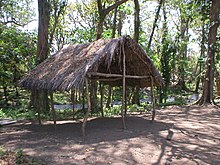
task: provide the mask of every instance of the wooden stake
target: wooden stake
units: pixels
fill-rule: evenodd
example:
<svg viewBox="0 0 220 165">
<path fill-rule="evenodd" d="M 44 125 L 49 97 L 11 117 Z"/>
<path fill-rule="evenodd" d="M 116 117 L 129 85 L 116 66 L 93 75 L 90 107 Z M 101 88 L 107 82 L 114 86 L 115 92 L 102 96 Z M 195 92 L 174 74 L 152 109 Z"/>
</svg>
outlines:
<svg viewBox="0 0 220 165">
<path fill-rule="evenodd" d="M 50 102 L 52 111 L 54 124 L 55 129 L 56 131 L 56 123 L 57 125 L 56 120 L 56 113 L 54 107 L 53 94 L 53 92 L 51 92 L 50 95 Z"/>
<path fill-rule="evenodd" d="M 125 59 L 126 61 L 125 56 L 124 43 L 124 39 L 123 42 L 122 48 L 123 60 L 123 90 L 122 105 L 121 112 L 123 127 L 123 129 L 126 129 L 125 122 L 124 112 L 125 106 L 125 102 L 126 92 L 125 94 L 126 86 L 125 88 L 126 82 L 126 78 L 125 80 L 126 72 L 126 65 L 125 61 L 126 63 Z"/>
<path fill-rule="evenodd" d="M 151 98 L 153 106 L 152 115 L 152 121 L 154 121 L 156 113 L 155 106 L 155 100 L 153 88 L 153 78 L 151 75 Z"/>
<path fill-rule="evenodd" d="M 86 114 L 85 115 L 83 120 L 82 129 L 83 138 L 85 138 L 85 130 L 86 124 L 88 117 L 89 114 L 91 110 L 91 104 L 89 94 L 88 83 L 88 79 L 85 79 L 86 91 L 87 105 L 88 105 Z"/>
<path fill-rule="evenodd" d="M 100 102 L 100 106 L 102 117 L 104 117 L 103 104 L 103 85 L 100 81 L 99 83 L 100 87 L 99 85 L 100 89 L 100 96 L 101 94 Z"/>
</svg>

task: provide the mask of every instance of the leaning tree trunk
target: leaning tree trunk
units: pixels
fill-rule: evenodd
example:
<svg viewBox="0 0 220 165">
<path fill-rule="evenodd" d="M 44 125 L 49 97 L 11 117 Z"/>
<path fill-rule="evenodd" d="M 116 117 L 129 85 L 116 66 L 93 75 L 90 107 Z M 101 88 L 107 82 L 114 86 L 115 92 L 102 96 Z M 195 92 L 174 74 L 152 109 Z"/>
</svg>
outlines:
<svg viewBox="0 0 220 165">
<path fill-rule="evenodd" d="M 215 61 L 214 63 L 216 47 L 217 35 L 217 30 L 220 23 L 219 22 L 220 5 L 220 1 L 218 0 L 212 0 L 212 2 L 210 14 L 210 19 L 211 25 L 209 29 L 208 40 L 208 48 L 206 64 L 207 69 L 205 74 L 205 78 L 204 82 L 202 95 L 200 99 L 198 100 L 198 104 L 201 105 L 210 104 L 214 104 L 213 91 L 214 79 L 214 75 Z"/>
<path fill-rule="evenodd" d="M 154 33 L 155 29 L 157 25 L 157 21 L 159 18 L 160 9 L 161 9 L 163 2 L 163 0 L 160 0 L 158 8 L 155 16 L 155 20 L 154 21 L 152 30 L 148 44 L 148 52 L 150 49 L 151 45 Z"/>
</svg>

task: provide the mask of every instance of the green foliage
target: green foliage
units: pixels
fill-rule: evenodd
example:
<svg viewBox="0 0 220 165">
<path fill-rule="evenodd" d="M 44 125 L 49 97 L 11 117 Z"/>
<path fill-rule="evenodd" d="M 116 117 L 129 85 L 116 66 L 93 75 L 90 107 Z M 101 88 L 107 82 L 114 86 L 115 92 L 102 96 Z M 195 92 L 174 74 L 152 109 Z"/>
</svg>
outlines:
<svg viewBox="0 0 220 165">
<path fill-rule="evenodd" d="M 26 109 L 13 107 L 9 107 L 7 108 L 0 108 L 0 118 L 15 119 L 37 119 L 37 113 L 30 109 Z"/>
<path fill-rule="evenodd" d="M 0 23 L 5 24 L 11 24 L 19 26 L 23 26 L 28 24 L 29 22 L 33 21 L 33 17 L 35 16 L 32 3 L 33 3 L 33 0 L 18 0 L 20 1 L 14 0 L 1 0 L 0 5 Z"/>
<path fill-rule="evenodd" d="M 107 108 L 104 110 L 104 115 L 107 117 L 111 117 L 115 115 L 119 115 L 121 112 L 121 106 L 113 106 L 115 107 Z"/>
<path fill-rule="evenodd" d="M 69 20 L 72 25 L 70 29 L 70 36 L 71 42 L 76 43 L 82 43 L 94 41 L 96 36 L 96 29 L 95 29 L 98 18 L 98 13 L 96 3 L 96 1 L 90 1 L 88 2 L 80 2 L 72 3 L 68 6 L 67 11 L 67 15 Z"/>
<path fill-rule="evenodd" d="M 11 85 L 15 83 L 22 75 L 23 73 L 31 68 L 33 68 L 35 59 L 34 58 L 35 51 L 36 49 L 34 45 L 36 40 L 35 35 L 34 33 L 27 33 L 12 27 L 0 26 L 1 31 L 0 36 L 0 46 L 1 44 L 0 51 L 0 62 L 1 60 L 0 67 L 0 85 Z"/>
<path fill-rule="evenodd" d="M 62 48 L 63 48 L 64 45 L 69 43 L 68 37 L 70 34 L 68 30 L 67 29 L 68 23 L 66 19 L 67 11 L 67 0 L 53 0 L 51 1 L 50 2 L 50 13 L 49 32 L 49 45 L 52 50 L 51 51 L 52 53 L 56 52 Z"/>
</svg>

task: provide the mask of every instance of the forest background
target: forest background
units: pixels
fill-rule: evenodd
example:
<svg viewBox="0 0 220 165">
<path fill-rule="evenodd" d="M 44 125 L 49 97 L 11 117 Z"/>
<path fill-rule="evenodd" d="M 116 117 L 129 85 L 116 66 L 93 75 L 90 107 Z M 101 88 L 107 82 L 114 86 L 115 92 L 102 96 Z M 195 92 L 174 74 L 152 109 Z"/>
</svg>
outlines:
<svg viewBox="0 0 220 165">
<path fill-rule="evenodd" d="M 38 0 L 38 2 L 30 0 L 23 0 L 19 1 L 11 0 L 1 0 L 0 5 L 0 118 L 15 118 L 36 119 L 37 113 L 33 108 L 40 105 L 45 118 L 50 118 L 48 93 L 44 91 L 43 94 L 35 93 L 23 89 L 18 86 L 19 79 L 27 72 L 32 69 L 38 64 L 64 47 L 69 44 L 92 42 L 100 38 L 113 38 L 125 35 L 129 35 L 140 44 L 147 54 L 153 61 L 160 72 L 165 82 L 164 87 L 155 89 L 158 107 L 163 107 L 169 105 L 182 105 L 191 103 L 196 100 L 199 105 L 210 104 L 218 104 L 219 88 L 220 53 L 219 38 L 219 0 L 175 0 L 171 1 L 161 0 L 157 1 L 137 0 L 104 0 L 78 1 L 56 0 Z M 93 111 L 93 115 L 101 115 L 100 107 L 104 107 L 105 115 L 120 114 L 121 87 L 114 87 L 104 86 L 104 96 L 101 96 L 101 85 L 96 83 L 96 96 Z M 127 89 L 128 107 L 129 111 L 143 111 L 151 109 L 150 90 L 137 87 Z M 54 100 L 55 104 L 69 104 L 84 105 L 85 99 L 84 94 L 78 91 L 72 92 L 54 92 Z M 67 118 L 71 116 L 72 112 L 68 110 L 61 111 L 60 118 Z M 85 113 L 85 108 L 83 105 L 81 110 L 75 114 L 74 110 L 74 117 L 80 117 Z M 39 52 L 42 43 L 46 50 L 43 54 Z M 40 42 L 43 36 L 47 36 L 45 42 Z M 36 18 L 39 25 L 38 29 L 31 27 L 36 26 Z M 101 98 L 104 98 L 103 105 L 99 102 Z M 36 98 L 41 101 L 35 102 Z"/>
</svg>

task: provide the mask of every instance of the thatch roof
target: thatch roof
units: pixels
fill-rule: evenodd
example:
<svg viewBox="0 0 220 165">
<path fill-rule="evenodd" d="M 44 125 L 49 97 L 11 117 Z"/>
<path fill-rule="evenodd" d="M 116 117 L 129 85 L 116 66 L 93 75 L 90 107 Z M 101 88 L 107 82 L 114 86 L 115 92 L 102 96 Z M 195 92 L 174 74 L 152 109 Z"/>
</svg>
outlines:
<svg viewBox="0 0 220 165">
<path fill-rule="evenodd" d="M 113 85 L 122 85 L 122 78 L 105 77 L 98 75 L 94 76 L 92 73 L 117 74 L 123 75 L 123 60 L 122 50 L 123 45 L 126 58 L 126 75 L 145 76 L 152 76 L 154 81 L 154 86 L 161 86 L 163 83 L 162 77 L 157 70 L 152 61 L 146 54 L 142 48 L 132 39 L 128 36 L 124 36 L 119 38 L 113 39 L 100 39 L 96 41 L 91 43 L 81 44 L 77 44 L 71 45 L 59 51 L 55 54 L 41 63 L 35 68 L 26 74 L 20 81 L 20 85 L 28 89 L 36 89 L 59 90 L 63 91 L 65 90 L 69 90 L 72 88 L 79 88 L 83 86 L 85 78 L 98 79 L 108 84 Z M 150 86 L 150 79 L 142 79 L 126 78 L 126 84 L 133 86 L 138 85 L 141 87 L 146 87 Z"/>
</svg>

